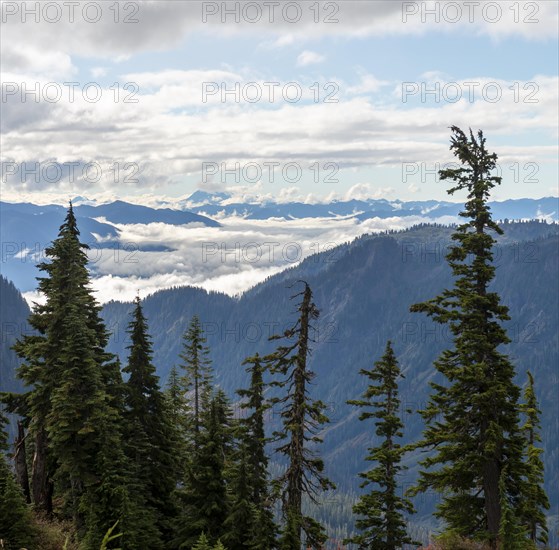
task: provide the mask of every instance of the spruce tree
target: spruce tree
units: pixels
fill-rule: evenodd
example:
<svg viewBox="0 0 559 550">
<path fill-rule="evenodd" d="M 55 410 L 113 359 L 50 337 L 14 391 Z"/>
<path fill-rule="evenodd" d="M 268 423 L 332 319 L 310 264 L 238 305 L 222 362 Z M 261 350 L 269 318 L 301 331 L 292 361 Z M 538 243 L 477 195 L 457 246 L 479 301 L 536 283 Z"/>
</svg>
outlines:
<svg viewBox="0 0 559 550">
<path fill-rule="evenodd" d="M 124 370 L 129 376 L 126 382 L 125 400 L 126 406 L 125 417 L 127 428 L 125 433 L 127 454 L 131 461 L 133 474 L 138 484 L 137 489 L 143 497 L 144 505 L 152 520 L 151 532 L 155 533 L 159 531 L 160 535 L 150 542 L 149 548 L 161 548 L 171 537 L 171 525 L 175 514 L 174 493 L 176 485 L 178 467 L 175 460 L 173 442 L 173 430 L 170 423 L 166 401 L 159 387 L 159 380 L 152 362 L 152 347 L 147 324 L 139 297 L 134 302 L 134 307 L 128 331 L 131 341 L 127 365 Z"/>
<path fill-rule="evenodd" d="M 125 429 L 121 422 L 124 409 L 124 386 L 119 370 L 118 378 L 114 379 L 109 392 L 113 397 L 114 409 L 112 421 L 103 424 L 100 435 L 101 444 L 96 459 L 99 470 L 102 474 L 83 498 L 82 508 L 86 513 L 86 533 L 82 544 L 85 548 L 98 549 L 106 532 L 113 527 L 118 519 L 118 523 L 113 530 L 113 534 L 119 537 L 106 542 L 104 547 L 126 550 L 134 550 L 138 548 L 148 548 L 152 541 L 157 539 L 159 533 L 155 526 L 149 509 L 145 508 L 145 495 L 135 475 L 136 469 L 125 453 L 124 433 Z"/>
<path fill-rule="evenodd" d="M 224 534 L 223 539 L 230 550 L 240 550 L 250 548 L 250 545 L 256 525 L 256 506 L 251 501 L 251 492 L 246 444 L 241 443 L 237 464 L 234 466 L 233 471 L 229 497 L 231 502 L 228 515 L 224 523 Z"/>
<path fill-rule="evenodd" d="M 361 370 L 360 374 L 368 378 L 370 382 L 361 400 L 351 400 L 347 403 L 366 409 L 359 415 L 359 420 L 375 419 L 375 433 L 381 440 L 379 445 L 369 448 L 366 460 L 377 463 L 375 467 L 360 475 L 364 480 L 360 487 L 366 487 L 371 484 L 379 487 L 361 496 L 353 511 L 360 516 L 356 522 L 356 527 L 363 532 L 346 541 L 359 545 L 359 549 L 382 550 L 395 550 L 406 544 L 414 544 L 406 532 L 406 524 L 403 516 L 404 512 L 413 513 L 413 505 L 408 499 L 398 495 L 398 476 L 405 468 L 400 464 L 404 450 L 398 442 L 402 437 L 403 423 L 398 415 L 400 411 L 400 400 L 398 396 L 398 379 L 402 376 L 390 341 L 388 341 L 382 360 L 376 362 L 373 370 Z"/>
<path fill-rule="evenodd" d="M 229 513 L 229 501 L 227 493 L 227 471 L 230 466 L 232 447 L 232 415 L 228 401 L 222 391 L 217 391 L 211 398 L 208 406 L 203 408 L 197 446 L 194 452 L 193 459 L 189 464 L 189 469 L 181 497 L 183 504 L 183 511 L 177 523 L 177 535 L 174 544 L 180 548 L 191 548 L 202 532 L 206 535 L 210 543 L 214 544 L 225 534 L 224 525 Z"/>
<path fill-rule="evenodd" d="M 175 446 L 175 457 L 178 467 L 179 483 L 183 481 L 186 473 L 187 465 L 189 458 L 189 451 L 192 441 L 192 424 L 189 418 L 191 415 L 191 408 L 186 394 L 188 389 L 185 386 L 185 377 L 180 376 L 177 366 L 173 366 L 169 374 L 167 385 L 165 389 L 164 394 L 167 404 L 169 420 L 174 432 Z"/>
<path fill-rule="evenodd" d="M 268 460 L 265 447 L 269 439 L 265 437 L 264 416 L 271 406 L 264 396 L 266 385 L 264 381 L 264 373 L 266 369 L 261 357 L 257 354 L 244 360 L 243 365 L 247 365 L 246 372 L 250 374 L 250 384 L 248 389 L 237 390 L 238 395 L 245 399 L 241 404 L 241 409 L 250 409 L 249 414 L 239 422 L 241 427 L 240 436 L 242 449 L 246 451 L 248 463 L 246 466 L 251 492 L 249 500 L 252 504 L 254 517 L 249 547 L 253 550 L 264 550 L 274 548 L 276 544 L 277 527 L 275 523 L 268 478 Z"/>
<path fill-rule="evenodd" d="M 519 520 L 513 506 L 508 499 L 506 488 L 506 467 L 502 470 L 499 485 L 500 493 L 501 517 L 498 538 L 498 546 L 499 550 L 531 550 L 536 548 L 532 543 L 526 540 L 526 530 L 520 525 Z"/>
<path fill-rule="evenodd" d="M 73 517 L 80 534 L 84 533 L 89 508 L 86 503 L 97 486 L 106 482 L 104 468 L 99 461 L 105 433 L 119 430 L 120 416 L 118 394 L 119 367 L 113 356 L 105 351 L 108 340 L 108 334 L 100 316 L 100 308 L 89 286 L 86 251 L 88 247 L 80 242 L 79 231 L 71 204 L 57 238 L 46 250 L 47 260 L 37 267 L 47 275 L 39 278 L 39 290 L 45 297 L 44 304 L 35 304 L 29 322 L 36 333 L 25 336 L 16 343 L 15 350 L 24 361 L 19 370 L 19 375 L 31 389 L 19 399 L 14 400 L 20 413 L 26 417 L 34 455 L 32 463 L 31 482 L 33 502 L 37 511 L 51 513 L 53 494 L 60 505 L 59 512 Z"/>
<path fill-rule="evenodd" d="M 520 492 L 522 478 L 526 471 L 522 461 L 523 439 L 519 426 L 519 387 L 514 383 L 515 369 L 507 356 L 498 349 L 510 341 L 501 323 L 509 319 L 507 306 L 501 305 L 499 295 L 488 290 L 495 273 L 492 250 L 495 241 L 491 233 L 502 234 L 502 230 L 492 219 L 488 203 L 491 190 L 502 179 L 490 174 L 496 168 L 497 154 L 487 152 L 484 135 L 480 130 L 476 136 L 470 131 L 469 137 L 457 127 L 452 127 L 451 149 L 460 162 L 460 167 L 440 170 L 440 178 L 455 182 L 448 192 L 467 191 L 467 201 L 460 215 L 467 220 L 456 229 L 447 259 L 455 278 L 454 287 L 431 300 L 412 306 L 412 311 L 425 313 L 438 323 L 448 323 L 453 337 L 453 348 L 444 351 L 435 364 L 436 370 L 446 379 L 446 383 L 431 383 L 433 392 L 427 407 L 421 413 L 427 425 L 418 447 L 433 449 L 433 454 L 421 462 L 423 467 L 416 491 L 434 490 L 443 494 L 436 515 L 445 521 L 448 527 L 462 536 L 487 540 L 492 548 L 496 547 L 501 517 L 501 500 L 506 497 L 517 515 L 519 503 L 524 497 Z M 504 485 L 505 496 L 499 489 L 499 481 L 506 466 L 507 475 Z"/>
<path fill-rule="evenodd" d="M 209 393 L 211 388 L 211 364 L 209 358 L 209 351 L 199 318 L 195 315 L 183 337 L 183 352 L 179 355 L 183 362 L 182 367 L 185 372 L 183 385 L 187 391 L 193 391 L 192 420 L 193 429 L 196 436 L 199 434 L 202 424 L 203 404 Z"/>
<path fill-rule="evenodd" d="M 520 504 L 522 518 L 527 529 L 531 540 L 535 543 L 548 544 L 548 532 L 545 511 L 550 509 L 550 503 L 543 487 L 544 479 L 544 466 L 541 457 L 544 450 L 536 445 L 541 442 L 540 429 L 540 413 L 534 387 L 534 379 L 532 373 L 528 371 L 528 381 L 524 393 L 524 402 L 522 409 L 526 421 L 522 427 L 525 438 L 525 454 L 528 467 L 528 472 L 525 484 L 524 498 Z"/>
<path fill-rule="evenodd" d="M 275 385 L 286 390 L 285 395 L 274 399 L 274 404 L 279 404 L 282 423 L 282 429 L 274 433 L 275 440 L 281 443 L 275 451 L 287 458 L 287 467 L 285 473 L 274 483 L 282 500 L 282 511 L 285 524 L 280 540 L 280 548 L 287 550 L 299 550 L 303 541 L 303 532 L 307 547 L 319 548 L 327 538 L 322 525 L 312 518 L 304 515 L 302 510 L 303 496 L 316 503 L 318 494 L 335 486 L 324 474 L 324 462 L 311 447 L 323 441 L 317 434 L 323 424 L 328 423 L 328 418 L 324 413 L 325 406 L 322 401 L 310 399 L 309 386 L 315 375 L 308 367 L 307 363 L 312 337 L 312 321 L 318 318 L 319 312 L 312 298 L 312 292 L 308 284 L 304 282 L 304 290 L 292 298 L 302 297 L 298 306 L 299 318 L 293 326 L 282 334 L 271 337 L 271 341 L 282 338 L 292 341 L 278 347 L 274 353 L 266 357 L 271 372 L 282 377 Z"/>
</svg>

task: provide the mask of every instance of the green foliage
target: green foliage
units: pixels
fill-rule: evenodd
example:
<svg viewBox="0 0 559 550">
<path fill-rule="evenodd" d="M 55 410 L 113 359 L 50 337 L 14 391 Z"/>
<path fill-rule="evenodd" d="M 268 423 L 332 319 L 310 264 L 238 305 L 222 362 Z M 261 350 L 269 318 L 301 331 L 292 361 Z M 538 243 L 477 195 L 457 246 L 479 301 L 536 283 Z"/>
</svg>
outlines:
<svg viewBox="0 0 559 550">
<path fill-rule="evenodd" d="M 448 324 L 453 338 L 454 349 L 445 350 L 434 365 L 445 378 L 449 385 L 431 383 L 433 392 L 426 408 L 421 413 L 427 425 L 418 447 L 434 449 L 434 454 L 420 462 L 423 467 L 416 491 L 436 490 L 444 496 L 436 515 L 444 520 L 449 528 L 461 536 L 484 539 L 495 545 L 499 529 L 501 513 L 499 482 L 503 468 L 508 468 L 503 491 L 515 509 L 524 496 L 520 492 L 522 478 L 526 471 L 522 460 L 523 438 L 519 428 L 519 388 L 514 382 L 515 370 L 508 357 L 499 351 L 500 346 L 511 341 L 500 323 L 509 320 L 508 308 L 500 304 L 500 295 L 487 289 L 495 274 L 492 249 L 495 241 L 488 231 L 501 234 L 502 230 L 492 219 L 487 202 L 492 188 L 500 182 L 500 177 L 490 175 L 496 166 L 497 156 L 486 151 L 484 133 L 466 135 L 458 127 L 452 127 L 451 149 L 461 162 L 460 168 L 441 170 L 440 177 L 455 182 L 449 193 L 464 190 L 468 193 L 465 210 L 459 215 L 469 220 L 457 227 L 447 259 L 455 278 L 455 286 L 429 301 L 412 306 L 411 310 L 425 313 L 439 323 Z"/>
<path fill-rule="evenodd" d="M 212 397 L 208 407 L 204 409 L 198 437 L 199 444 L 194 451 L 193 459 L 189 466 L 185 486 L 181 493 L 183 504 L 183 510 L 177 524 L 177 533 L 174 543 L 181 548 L 191 548 L 201 533 L 205 533 L 212 544 L 225 534 L 224 524 L 229 513 L 229 504 L 226 474 L 227 464 L 231 457 L 232 425 L 230 406 L 223 392 L 218 390 Z"/>
<path fill-rule="evenodd" d="M 208 541 L 208 540 L 205 533 L 202 533 L 198 539 L 196 543 L 192 548 L 192 550 L 212 550 L 212 548 Z"/>
<path fill-rule="evenodd" d="M 414 544 L 407 534 L 403 512 L 413 513 L 413 505 L 408 499 L 398 496 L 398 476 L 404 468 L 400 463 L 404 451 L 398 441 L 402 436 L 403 424 L 400 418 L 400 400 L 398 396 L 398 378 L 402 376 L 390 341 L 388 341 L 382 360 L 376 362 L 373 371 L 361 370 L 361 374 L 368 378 L 370 382 L 361 400 L 352 400 L 347 403 L 366 409 L 359 416 L 359 420 L 375 419 L 375 433 L 381 440 L 379 445 L 370 448 L 366 460 L 374 462 L 378 465 L 359 476 L 364 479 L 361 488 L 372 484 L 378 487 L 361 496 L 358 503 L 354 507 L 354 512 L 360 516 L 356 523 L 356 527 L 364 532 L 347 540 L 358 545 L 361 549 L 395 550 L 405 544 Z"/>
<path fill-rule="evenodd" d="M 80 242 L 76 220 L 71 204 L 58 237 L 46 251 L 47 261 L 38 266 L 47 276 L 39 278 L 39 289 L 47 299 L 43 305 L 37 303 L 28 321 L 36 333 L 26 335 L 17 342 L 14 348 L 23 361 L 18 374 L 31 389 L 19 400 L 14 400 L 17 412 L 25 416 L 34 453 L 31 479 L 34 505 L 37 511 L 52 513 L 53 494 L 61 517 L 72 517 L 80 538 L 87 538 L 99 525 L 99 518 L 104 514 L 110 515 L 113 521 L 123 513 L 117 493 L 126 491 L 125 472 L 106 469 L 115 457 L 106 455 L 108 433 L 112 434 L 109 444 L 115 451 L 121 448 L 120 427 L 122 404 L 119 399 L 120 377 L 118 362 L 105 350 L 109 336 L 99 314 L 100 309 L 90 288 L 86 251 L 88 247 Z M 106 499 L 99 498 L 101 493 L 107 495 Z"/>
<path fill-rule="evenodd" d="M 520 504 L 520 516 L 529 533 L 530 540 L 534 543 L 538 542 L 544 545 L 548 543 L 548 531 L 545 512 L 551 507 L 546 493 L 543 487 L 544 479 L 544 466 L 541 456 L 544 450 L 536 445 L 541 442 L 540 429 L 540 412 L 534 386 L 534 379 L 532 372 L 527 371 L 528 381 L 524 393 L 524 403 L 521 408 L 525 418 L 525 422 L 522 428 L 525 438 L 525 454 L 528 470 L 525 482 L 524 496 Z"/>
<path fill-rule="evenodd" d="M 183 337 L 183 350 L 179 357 L 183 360 L 182 368 L 185 370 L 185 374 L 181 381 L 184 391 L 193 391 L 192 420 L 195 435 L 200 433 L 202 422 L 203 408 L 204 402 L 208 400 L 210 392 L 212 376 L 211 369 L 211 364 L 208 357 L 209 351 L 199 318 L 194 315 L 188 328 Z"/>
<path fill-rule="evenodd" d="M 490 547 L 486 544 L 482 542 L 465 539 L 461 537 L 455 532 L 451 530 L 449 530 L 435 537 L 434 545 L 427 547 L 431 550 L 490 550 Z"/>
<path fill-rule="evenodd" d="M 256 514 L 256 507 L 251 501 L 252 491 L 251 491 L 247 460 L 247 451 L 245 445 L 241 444 L 241 448 L 239 454 L 238 462 L 233 469 L 232 481 L 230 485 L 230 507 L 228 515 L 224 523 L 224 528 L 225 532 L 223 537 L 229 547 L 234 550 L 244 548 L 248 548 L 252 534 L 255 528 Z"/>
<path fill-rule="evenodd" d="M 535 549 L 535 545 L 530 541 L 527 540 L 527 531 L 521 524 L 507 494 L 506 487 L 506 468 L 503 468 L 499 482 L 499 486 L 501 497 L 500 501 L 501 509 L 501 516 L 498 536 L 499 546 L 499 550 L 526 550 Z"/>
<path fill-rule="evenodd" d="M 178 466 L 174 455 L 173 438 L 174 432 L 170 422 L 166 401 L 159 387 L 159 380 L 151 361 L 152 349 L 146 320 L 139 297 L 134 301 L 134 308 L 128 330 L 131 338 L 128 361 L 124 371 L 130 375 L 125 386 L 126 453 L 131 463 L 133 480 L 135 480 L 134 495 L 142 506 L 144 524 L 141 528 L 144 534 L 144 543 L 147 547 L 155 549 L 160 548 L 172 537 L 172 523 L 176 514 L 174 494 L 178 473 Z"/>
<path fill-rule="evenodd" d="M 227 550 L 219 540 L 215 546 L 211 546 L 205 534 L 206 533 L 202 533 L 198 539 L 198 540 L 194 546 L 192 546 L 192 550 Z"/>
<path fill-rule="evenodd" d="M 37 534 L 31 511 L 26 504 L 22 491 L 16 482 L 9 468 L 3 451 L 5 447 L 6 437 L 4 430 L 5 417 L 0 409 L 0 546 L 16 549 L 28 546 L 33 546 L 36 540 Z"/>
<path fill-rule="evenodd" d="M 264 397 L 266 386 L 263 378 L 265 367 L 260 356 L 257 354 L 246 359 L 243 364 L 248 365 L 246 370 L 250 375 L 250 385 L 248 389 L 241 389 L 236 392 L 245 399 L 241 404 L 241 408 L 250 410 L 249 414 L 240 420 L 239 438 L 240 442 L 239 461 L 233 480 L 233 503 L 231 512 L 227 522 L 238 531 L 234 538 L 243 541 L 244 546 L 253 550 L 264 550 L 274 548 L 276 544 L 277 527 L 274 520 L 268 477 L 268 459 L 265 448 L 267 441 L 264 425 L 264 415 L 271 405 Z M 238 519 L 239 514 L 249 518 L 241 524 Z M 224 537 L 230 548 L 235 548 L 228 537 Z"/>
<path fill-rule="evenodd" d="M 113 532 L 116 528 L 118 524 L 118 520 L 113 526 L 109 528 L 109 529 L 103 538 L 101 545 L 100 550 L 107 550 L 109 547 L 109 543 L 117 539 L 122 536 L 122 533 L 113 534 Z M 114 550 L 122 550 L 120 547 Z"/>
</svg>

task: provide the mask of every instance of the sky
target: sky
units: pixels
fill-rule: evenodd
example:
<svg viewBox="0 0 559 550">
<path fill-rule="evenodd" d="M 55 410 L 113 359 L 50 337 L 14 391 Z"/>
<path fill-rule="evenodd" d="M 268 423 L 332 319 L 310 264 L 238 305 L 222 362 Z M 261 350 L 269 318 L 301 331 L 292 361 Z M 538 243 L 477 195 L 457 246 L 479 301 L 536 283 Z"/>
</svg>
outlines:
<svg viewBox="0 0 559 550">
<path fill-rule="evenodd" d="M 135 202 L 153 202 L 153 198 L 181 199 L 198 189 L 221 191 L 233 188 L 286 200 L 322 201 L 353 198 L 382 198 L 407 200 L 446 199 L 445 183 L 438 180 L 437 170 L 453 160 L 449 148 L 450 125 L 484 130 L 489 148 L 497 152 L 503 182 L 492 198 L 497 199 L 558 195 L 558 1 L 413 2 L 360 0 L 278 2 L 112 1 L 89 2 L 0 2 L 2 13 L 1 52 L 1 198 L 8 201 L 65 202 L 75 194 L 103 200 L 121 198 Z"/>
</svg>

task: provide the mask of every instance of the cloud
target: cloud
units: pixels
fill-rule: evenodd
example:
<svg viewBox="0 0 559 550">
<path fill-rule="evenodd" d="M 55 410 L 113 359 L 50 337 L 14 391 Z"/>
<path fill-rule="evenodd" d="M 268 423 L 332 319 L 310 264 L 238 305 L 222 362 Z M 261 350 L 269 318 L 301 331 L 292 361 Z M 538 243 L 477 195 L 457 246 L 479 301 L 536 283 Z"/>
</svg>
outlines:
<svg viewBox="0 0 559 550">
<path fill-rule="evenodd" d="M 133 299 L 138 289 L 142 296 L 166 288 L 187 285 L 224 292 L 232 296 L 242 293 L 272 275 L 297 264 L 305 258 L 318 252 L 331 249 L 335 245 L 350 241 L 362 234 L 409 227 L 420 222 L 437 221 L 446 224 L 457 220 L 449 217 L 436 219 L 418 216 L 383 218 L 372 218 L 359 223 L 354 218 L 315 218 L 295 220 L 247 220 L 240 217 L 232 216 L 220 220 L 224 227 L 219 228 L 184 226 L 171 226 L 164 223 L 116 225 L 121 233 L 121 242 L 128 244 L 120 250 L 93 247 L 89 253 L 93 279 L 92 285 L 100 302 L 110 301 L 117 295 L 122 299 Z M 174 250 L 163 252 L 139 252 L 139 246 L 149 244 L 164 245 Z M 26 299 L 36 299 L 36 293 L 26 293 Z"/>
<path fill-rule="evenodd" d="M 317 64 L 325 61 L 325 57 L 313 51 L 305 50 L 298 56 L 297 61 L 297 66 L 304 67 L 313 64 Z"/>
<path fill-rule="evenodd" d="M 317 40 L 325 36 L 357 37 L 446 33 L 489 36 L 499 40 L 513 35 L 532 40 L 554 39 L 557 31 L 558 7 L 556 2 L 542 1 L 529 3 L 528 9 L 514 0 L 501 0 L 491 11 L 481 3 L 474 5 L 464 0 L 456 2 L 415 2 L 388 0 L 369 2 L 354 0 L 331 2 L 324 0 L 310 4 L 301 4 L 299 10 L 281 5 L 271 10 L 269 2 L 250 2 L 248 8 L 240 2 L 225 6 L 224 2 L 157 0 L 140 0 L 135 2 L 112 4 L 97 4 L 101 9 L 93 10 L 80 5 L 71 13 L 71 7 L 62 1 L 59 17 L 51 7 L 40 8 L 37 23 L 33 14 L 24 15 L 14 2 L 1 2 L 3 44 L 20 44 L 25 36 L 25 43 L 40 52 L 47 44 L 50 51 L 87 57 L 122 58 L 141 52 L 172 48 L 194 33 L 205 32 L 224 36 L 249 33 L 270 41 L 270 35 L 276 35 L 275 44 L 279 46 L 290 44 L 295 40 Z M 225 13 L 223 6 L 237 11 Z"/>
<path fill-rule="evenodd" d="M 361 200 L 385 198 L 395 193 L 395 189 L 390 187 L 381 188 L 377 188 L 368 183 L 360 183 L 352 186 L 344 195 L 344 200 L 348 201 L 353 200 Z"/>
<path fill-rule="evenodd" d="M 539 75 L 532 77 L 538 85 L 536 102 L 516 101 L 511 87 L 514 83 L 486 77 L 475 79 L 478 83 L 475 101 L 470 102 L 466 96 L 456 102 L 422 102 L 421 91 L 415 88 L 404 105 L 402 87 L 395 87 L 392 99 L 360 96 L 340 99 L 338 103 L 303 102 L 291 105 L 280 97 L 273 106 L 263 102 L 256 104 L 221 103 L 203 104 L 200 92 L 202 82 L 235 77 L 235 72 L 165 72 L 128 75 L 140 82 L 152 80 L 155 88 L 135 95 L 138 103 L 114 103 L 113 90 L 102 88 L 99 102 L 88 102 L 79 88 L 73 102 L 62 100 L 57 103 L 23 103 L 19 94 L 10 95 L 3 109 L 2 128 L 2 161 L 19 163 L 78 162 L 80 166 L 94 161 L 105 165 L 104 177 L 86 188 L 93 192 L 139 193 L 165 189 L 186 176 L 202 180 L 202 163 L 214 162 L 227 168 L 254 162 L 263 167 L 262 181 L 267 181 L 265 163 L 297 162 L 306 169 L 314 162 L 335 162 L 341 169 L 386 166 L 401 170 L 403 163 L 439 163 L 453 160 L 447 146 L 449 124 L 484 128 L 502 162 L 556 163 L 556 147 L 544 141 L 557 133 L 558 78 Z M 64 178 L 60 183 L 31 177 L 24 186 L 17 175 L 6 181 L 3 192 L 7 194 L 34 190 L 84 193 L 79 181 L 70 186 Z M 123 180 L 131 171 L 121 170 L 118 183 L 109 168 L 116 162 L 122 167 L 130 163 L 139 167 L 130 185 Z M 499 102 L 485 101 L 481 92 L 488 82 L 498 83 L 503 93 Z M 509 138 L 512 134 L 521 145 L 511 145 Z M 281 169 L 275 172 L 277 178 L 281 177 Z M 190 109 L 184 102 L 192 102 Z"/>
<path fill-rule="evenodd" d="M 388 81 L 380 80 L 375 77 L 371 74 L 366 74 L 361 74 L 361 80 L 359 84 L 352 86 L 347 87 L 347 93 L 350 94 L 357 95 L 378 92 L 381 88 L 386 86 L 390 84 Z"/>
</svg>

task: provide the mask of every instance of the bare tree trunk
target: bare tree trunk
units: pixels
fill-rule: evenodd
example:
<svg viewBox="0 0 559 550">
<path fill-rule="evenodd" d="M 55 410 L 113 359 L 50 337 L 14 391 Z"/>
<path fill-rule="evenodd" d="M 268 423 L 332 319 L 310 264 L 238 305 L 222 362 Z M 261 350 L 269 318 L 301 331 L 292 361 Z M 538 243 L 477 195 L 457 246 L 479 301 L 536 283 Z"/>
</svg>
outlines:
<svg viewBox="0 0 559 550">
<path fill-rule="evenodd" d="M 500 498 L 499 487 L 499 468 L 496 460 L 485 462 L 483 469 L 483 479 L 485 502 L 485 509 L 487 520 L 487 528 L 491 538 L 490 542 L 491 548 L 496 548 L 501 518 Z"/>
<path fill-rule="evenodd" d="M 50 503 L 47 475 L 47 436 L 44 428 L 40 428 L 35 435 L 35 446 L 32 469 L 32 484 L 33 502 L 37 509 L 49 513 Z"/>
<path fill-rule="evenodd" d="M 30 487 L 27 466 L 25 440 L 25 433 L 23 425 L 21 421 L 17 421 L 18 434 L 14 444 L 15 449 L 14 456 L 16 479 L 22 489 L 28 504 L 31 503 Z"/>
</svg>

